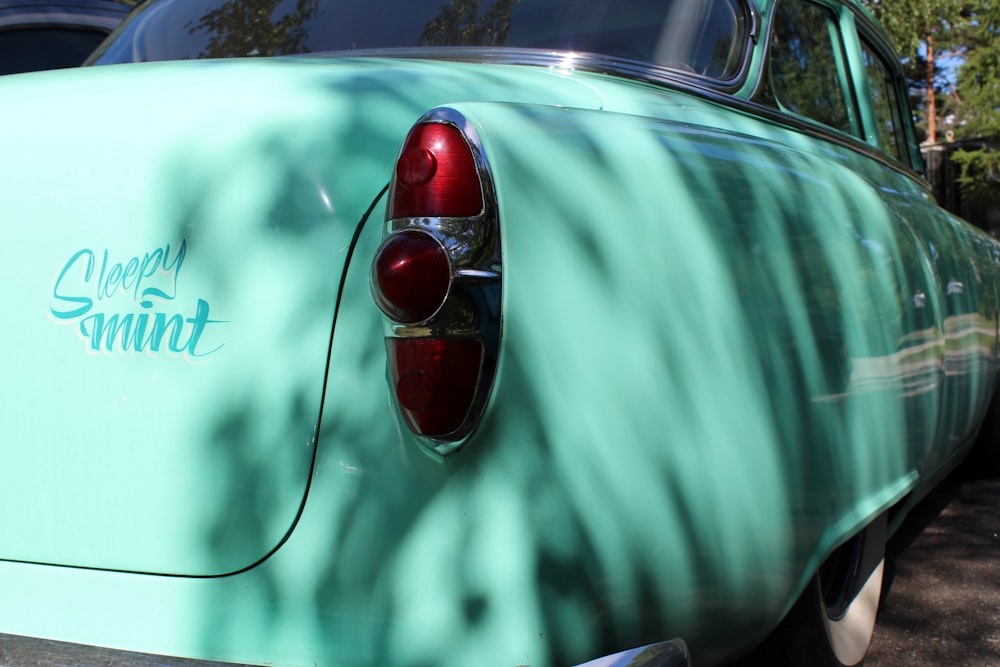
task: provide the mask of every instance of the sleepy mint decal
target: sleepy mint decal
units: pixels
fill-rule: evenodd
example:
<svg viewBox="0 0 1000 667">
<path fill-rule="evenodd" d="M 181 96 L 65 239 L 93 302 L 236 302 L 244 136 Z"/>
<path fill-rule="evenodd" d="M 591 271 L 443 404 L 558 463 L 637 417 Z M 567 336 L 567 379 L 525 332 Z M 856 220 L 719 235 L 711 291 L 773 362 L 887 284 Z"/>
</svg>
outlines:
<svg viewBox="0 0 1000 667">
<path fill-rule="evenodd" d="M 193 359 L 208 356 L 222 347 L 215 336 L 209 335 L 221 321 L 209 319 L 209 302 L 201 298 L 185 305 L 177 301 L 179 280 L 186 252 L 186 241 L 182 240 L 179 246 L 164 245 L 122 261 L 113 261 L 106 249 L 99 251 L 86 248 L 77 251 L 59 267 L 54 280 L 50 313 L 60 323 L 76 323 L 78 332 L 88 343 L 88 352 L 116 352 L 179 353 Z M 217 341 L 210 346 L 204 342 L 209 339 Z"/>
</svg>

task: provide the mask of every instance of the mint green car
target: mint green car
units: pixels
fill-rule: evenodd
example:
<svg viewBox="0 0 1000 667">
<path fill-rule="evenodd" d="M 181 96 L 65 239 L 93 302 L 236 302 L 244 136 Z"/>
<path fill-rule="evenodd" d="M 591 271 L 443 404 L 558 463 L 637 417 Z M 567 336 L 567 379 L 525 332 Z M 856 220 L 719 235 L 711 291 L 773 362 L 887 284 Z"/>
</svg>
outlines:
<svg viewBox="0 0 1000 667">
<path fill-rule="evenodd" d="M 0 220 L 4 225 L 0 495 L 0 655 L 46 655 L 47 664 L 161 664 L 156 656 L 264 665 L 385 666 L 710 666 L 745 657 L 752 664 L 858 665 L 869 645 L 882 583 L 884 544 L 913 505 L 967 455 L 990 409 L 997 381 L 1000 244 L 937 207 L 924 181 L 903 80 L 884 33 L 854 0 L 149 0 L 139 5 L 81 69 L 0 77 Z"/>
</svg>

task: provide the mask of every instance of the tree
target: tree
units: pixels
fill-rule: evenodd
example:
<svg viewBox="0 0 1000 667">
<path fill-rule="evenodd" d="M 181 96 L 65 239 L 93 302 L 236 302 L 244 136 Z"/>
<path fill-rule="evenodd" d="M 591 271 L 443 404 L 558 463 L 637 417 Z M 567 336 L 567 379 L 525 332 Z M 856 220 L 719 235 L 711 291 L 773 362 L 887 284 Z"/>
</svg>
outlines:
<svg viewBox="0 0 1000 667">
<path fill-rule="evenodd" d="M 963 35 L 965 61 L 958 73 L 958 92 L 961 102 L 958 118 L 957 136 L 964 139 L 985 139 L 977 150 L 958 150 L 952 157 L 961 168 L 960 182 L 964 193 L 978 209 L 984 210 L 1000 203 L 1000 152 L 991 147 L 1000 137 L 1000 6 L 993 0 L 979 0 L 966 3 L 963 14 L 965 19 Z"/>
<path fill-rule="evenodd" d="M 963 47 L 964 62 L 958 73 L 958 91 L 962 101 L 960 121 L 963 125 L 960 134 L 967 137 L 991 136 L 1000 134 L 1000 39 L 1000 6 L 993 0 L 979 0 L 974 3 L 967 3 L 963 13 L 965 21 L 961 36 Z"/>
<path fill-rule="evenodd" d="M 185 27 L 191 35 L 201 31 L 207 34 L 207 44 L 199 56 L 205 58 L 222 58 L 307 53 L 306 41 L 308 33 L 304 26 L 319 10 L 318 0 L 297 0 L 294 11 L 277 18 L 275 13 L 281 3 L 281 0 L 227 0 L 205 11 L 199 20 L 186 23 Z"/>
<path fill-rule="evenodd" d="M 930 142 L 938 142 L 938 120 L 947 114 L 955 138 L 962 140 L 962 148 L 951 157 L 960 168 L 959 184 L 970 215 L 984 218 L 1000 201 L 1000 152 L 992 148 L 1000 138 L 1000 7 L 995 0 L 863 0 L 888 31 L 900 53 L 911 87 L 919 96 L 913 108 L 925 115 L 927 138 Z M 944 77 L 939 63 L 941 52 L 957 60 Z"/>
<path fill-rule="evenodd" d="M 952 89 L 950 82 L 943 75 L 940 61 L 941 55 L 950 56 L 955 55 L 955 30 L 962 22 L 963 0 L 862 0 L 889 33 L 901 57 L 911 90 L 917 93 L 914 108 L 923 112 L 927 139 L 932 143 L 938 142 L 938 120 L 941 116 L 941 106 L 951 106 L 949 95 Z"/>
<path fill-rule="evenodd" d="M 518 0 L 498 0 L 486 14 L 479 19 L 480 0 L 452 0 L 450 4 L 442 6 L 438 15 L 426 24 L 421 39 L 421 44 L 429 46 L 503 46 L 510 28 L 510 9 Z"/>
</svg>

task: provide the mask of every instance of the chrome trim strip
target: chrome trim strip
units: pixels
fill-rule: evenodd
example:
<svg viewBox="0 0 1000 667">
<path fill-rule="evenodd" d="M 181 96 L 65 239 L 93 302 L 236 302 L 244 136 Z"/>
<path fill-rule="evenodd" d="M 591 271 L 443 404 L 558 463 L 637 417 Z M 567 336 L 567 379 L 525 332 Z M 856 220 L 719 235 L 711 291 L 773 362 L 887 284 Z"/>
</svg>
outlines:
<svg viewBox="0 0 1000 667">
<path fill-rule="evenodd" d="M 465 280 L 476 281 L 493 281 L 500 280 L 501 277 L 499 272 L 491 270 L 463 269 L 456 272 L 457 276 Z"/>
<path fill-rule="evenodd" d="M 749 35 L 754 44 L 758 43 L 763 22 L 763 15 L 756 1 L 757 0 L 745 0 L 750 16 L 750 30 Z"/>
<path fill-rule="evenodd" d="M 67 12 L 36 12 L 34 13 L 8 14 L 0 13 L 0 28 L 4 29 L 47 28 L 55 28 L 89 30 L 98 30 L 107 34 L 122 21 L 125 15 L 125 11 L 119 16 L 115 16 L 108 13 L 98 13 L 90 14 Z"/>
<path fill-rule="evenodd" d="M 576 667 L 691 667 L 690 655 L 686 644 L 682 639 L 676 638 L 671 640 L 621 652 L 593 660 Z"/>
<path fill-rule="evenodd" d="M 679 69 L 675 69 L 646 62 L 595 53 L 544 49 L 501 47 L 427 47 L 364 49 L 348 51 L 331 51 L 284 57 L 308 58 L 321 57 L 377 57 L 434 60 L 448 62 L 468 62 L 485 64 L 532 65 L 556 70 L 579 71 L 617 76 L 650 83 L 675 83 L 725 91 L 735 90 L 742 82 L 746 74 L 753 51 L 748 28 L 743 50 L 742 59 L 732 79 L 718 79 Z M 750 25 L 754 23 L 749 3 L 746 10 L 751 14 Z"/>
<path fill-rule="evenodd" d="M 890 158 L 877 148 L 857 138 L 768 106 L 758 102 L 729 98 L 726 104 L 794 129 L 799 132 L 849 149 L 861 153 L 906 176 L 917 181 L 929 192 L 929 186 L 920 173 L 911 167 Z"/>
</svg>

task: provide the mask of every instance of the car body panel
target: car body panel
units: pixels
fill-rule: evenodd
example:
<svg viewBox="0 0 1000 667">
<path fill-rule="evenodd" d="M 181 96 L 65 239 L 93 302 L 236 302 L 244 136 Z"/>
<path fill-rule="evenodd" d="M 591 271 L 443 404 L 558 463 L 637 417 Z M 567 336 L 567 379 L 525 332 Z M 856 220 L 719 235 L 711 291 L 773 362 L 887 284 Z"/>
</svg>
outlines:
<svg viewBox="0 0 1000 667">
<path fill-rule="evenodd" d="M 392 105 L 401 78 L 421 87 L 430 100 L 447 100 L 475 89 L 466 67 L 411 64 L 392 73 L 383 62 L 366 68 L 384 71 L 379 82 L 362 66 L 310 67 L 253 63 L 208 66 L 167 64 L 131 71 L 92 70 L 57 92 L 59 102 L 81 111 L 76 121 L 53 123 L 43 136 L 25 132 L 3 138 L 3 154 L 24 156 L 4 172 L 0 203 L 8 220 L 49 220 L 46 225 L 28 225 L 8 249 L 26 261 L 4 268 L 5 278 L 29 286 L 14 295 L 11 307 L 27 316 L 1 335 L 7 350 L 48 349 L 46 357 L 14 370 L 26 380 L 2 408 L 7 438 L 0 505 L 25 508 L 0 515 L 0 558 L 168 574 L 219 575 L 250 566 L 276 546 L 293 525 L 309 479 L 337 289 L 355 225 L 383 186 L 398 144 L 394 140 L 421 108 L 403 97 Z M 476 95 L 520 95 L 575 104 L 600 102 L 587 87 L 540 72 L 520 83 L 509 77 L 481 83 Z M 8 116 L 24 126 L 56 112 L 44 78 L 5 80 Z M 124 107 L 137 94 L 151 110 L 125 119 L 109 119 L 105 107 Z M 38 410 L 53 410 L 60 416 L 38 436 Z M 58 196 L 31 188 L 41 175 L 60 186 Z M 68 372 L 75 381 L 54 393 L 49 378 Z M 74 143 L 80 149 L 59 160 L 52 153 Z M 261 84 L 274 91 L 268 102 L 256 100 Z M 81 125 L 92 129 L 90 144 L 78 134 Z M 297 398 L 289 405 L 279 399 L 291 390 Z M 83 446 L 39 446 L 40 441 Z"/>
<path fill-rule="evenodd" d="M 26 355 L 13 362 L 26 387 L 0 408 L 0 422 L 20 443 L 0 469 L 0 631 L 168 655 L 259 664 L 400 665 L 566 665 L 681 636 L 697 665 L 712 665 L 749 648 L 774 628 L 830 553 L 887 511 L 899 516 L 969 449 L 997 381 L 998 243 L 938 209 L 915 172 L 866 141 L 700 85 L 650 83 L 566 67 L 341 56 L 124 66 L 0 79 L 0 89 L 18 102 L 3 114 L 27 124 L 57 99 L 81 109 L 99 99 L 120 108 L 139 98 L 148 109 L 63 149 L 75 120 L 53 140 L 8 137 L 2 147 L 30 157 L 0 171 L 2 219 L 23 221 L 12 254 L 32 260 L 0 267 L 6 281 L 26 285 L 8 305 L 23 319 L 0 335 L 9 350 L 44 345 L 51 356 Z M 494 188 L 503 249 L 503 330 L 497 379 L 482 422 L 455 456 L 431 455 L 401 422 L 386 378 L 385 323 L 370 294 L 369 269 L 386 227 L 386 184 L 407 131 L 424 113 L 444 106 L 480 140 Z M 53 322 L 78 302 L 59 278 L 85 275 L 71 260 L 82 248 L 138 260 L 168 244 L 186 249 L 175 302 L 209 304 L 221 348 L 189 365 L 183 355 L 88 354 L 77 323 Z M 170 389 L 121 418 L 121 397 L 148 394 L 154 367 Z M 107 299 L 120 313 L 145 313 L 134 286 Z M 51 377 L 85 378 L 89 396 L 50 391 Z M 40 422 L 53 429 L 42 452 L 32 434 Z M 60 187 L 57 197 L 38 189 L 43 176 Z M 125 423 L 98 440 L 89 431 Z M 94 479 L 115 485 L 91 495 Z M 748 71 L 764 59 L 762 39 Z"/>
</svg>

